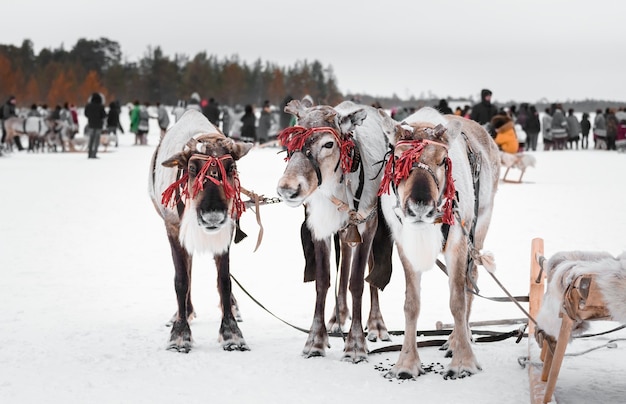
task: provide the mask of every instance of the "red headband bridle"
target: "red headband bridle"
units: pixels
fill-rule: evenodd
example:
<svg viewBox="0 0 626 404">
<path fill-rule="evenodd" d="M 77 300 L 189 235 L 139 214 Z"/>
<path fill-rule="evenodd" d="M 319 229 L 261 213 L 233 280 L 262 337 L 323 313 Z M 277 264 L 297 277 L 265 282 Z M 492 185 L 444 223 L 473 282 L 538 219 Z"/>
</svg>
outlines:
<svg viewBox="0 0 626 404">
<path fill-rule="evenodd" d="M 330 132 L 334 137 L 340 149 L 340 163 L 343 173 L 347 173 L 351 171 L 353 160 L 353 151 L 355 144 L 351 135 L 342 137 L 337 130 L 331 127 L 321 127 L 307 128 L 300 126 L 292 126 L 285 129 L 279 133 L 278 138 L 279 142 L 287 148 L 287 156 L 284 161 L 288 161 L 291 156 L 294 152 L 304 152 L 310 159 L 310 150 L 306 144 L 310 137 L 316 133 L 325 132 Z"/>
<path fill-rule="evenodd" d="M 224 194 L 227 199 L 233 199 L 233 207 L 231 214 L 234 219 L 238 219 L 245 210 L 245 204 L 242 202 L 240 194 L 240 183 L 236 169 L 233 169 L 233 176 L 232 185 L 227 179 L 227 174 L 223 162 L 225 160 L 234 160 L 230 154 L 225 154 L 219 157 L 210 156 L 196 153 L 189 158 L 189 163 L 193 160 L 203 160 L 204 162 L 201 168 L 193 182 L 192 186 L 191 199 L 195 198 L 200 192 L 204 190 L 204 185 L 207 179 L 217 186 L 222 186 L 224 190 Z M 181 178 L 170 185 L 162 194 L 162 199 L 161 203 L 165 206 L 169 206 L 173 207 L 184 198 L 186 199 L 190 197 L 188 186 L 189 175 L 188 169 L 184 169 L 184 173 Z M 216 167 L 219 172 L 219 177 L 210 174 L 206 175 L 211 167 Z M 173 198 L 175 193 L 179 194 L 177 198 Z"/>
<path fill-rule="evenodd" d="M 402 180 L 406 179 L 414 168 L 419 168 L 425 170 L 431 175 L 439 189 L 439 182 L 436 177 L 434 171 L 427 165 L 419 161 L 422 154 L 426 146 L 430 144 L 443 147 L 447 150 L 449 145 L 443 143 L 427 139 L 417 139 L 415 140 L 403 140 L 396 143 L 395 150 L 402 150 L 401 154 L 398 158 L 393 153 L 388 159 L 386 163 L 378 194 L 379 196 L 386 193 L 390 193 L 390 187 L 392 184 L 395 189 Z M 446 179 L 445 188 L 439 198 L 444 200 L 442 211 L 443 211 L 442 222 L 450 225 L 454 224 L 453 205 L 453 201 L 456 195 L 454 183 L 452 176 L 452 163 L 450 158 L 446 156 L 444 162 L 446 170 Z"/>
</svg>

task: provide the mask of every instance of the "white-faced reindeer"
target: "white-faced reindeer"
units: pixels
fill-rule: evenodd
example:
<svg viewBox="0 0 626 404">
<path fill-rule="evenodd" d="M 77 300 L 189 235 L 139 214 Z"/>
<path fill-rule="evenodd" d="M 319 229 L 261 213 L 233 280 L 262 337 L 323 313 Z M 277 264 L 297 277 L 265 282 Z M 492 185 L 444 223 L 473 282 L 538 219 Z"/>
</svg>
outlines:
<svg viewBox="0 0 626 404">
<path fill-rule="evenodd" d="M 393 152 L 387 161 L 380 191 L 382 208 L 385 218 L 391 229 L 404 270 L 406 279 L 405 322 L 405 337 L 399 358 L 386 377 L 412 378 L 424 373 L 416 346 L 416 324 L 420 309 L 420 291 L 421 273 L 433 267 L 439 253 L 443 252 L 449 277 L 450 294 L 449 303 L 454 322 L 454 329 L 446 345 L 446 357 L 453 357 L 443 377 L 453 379 L 472 375 L 481 369 L 471 348 L 471 333 L 468 324 L 473 295 L 465 288 L 471 288 L 477 277 L 477 264 L 493 265 L 492 257 L 480 253 L 490 223 L 495 192 L 498 184 L 500 161 L 497 147 L 487 132 L 475 122 L 452 115 L 442 115 L 432 108 L 423 108 L 407 118 L 401 124 L 386 116 L 383 124 Z"/>
<path fill-rule="evenodd" d="M 245 207 L 240 198 L 240 188 L 236 165 L 236 161 L 245 155 L 252 147 L 251 143 L 236 142 L 226 137 L 213 126 L 202 113 L 189 109 L 181 118 L 163 137 L 153 156 L 149 184 L 149 192 L 157 211 L 164 221 L 175 269 L 175 287 L 178 309 L 173 321 L 168 349 L 186 353 L 192 348 L 192 338 L 189 322 L 194 313 L 190 295 L 192 258 L 194 252 L 213 253 L 218 275 L 218 288 L 221 300 L 222 318 L 219 334 L 219 340 L 225 350 L 249 350 L 230 308 L 233 302 L 229 267 L 229 250 L 238 219 Z"/>
<path fill-rule="evenodd" d="M 380 164 L 386 151 L 386 139 L 382 131 L 380 116 L 374 108 L 345 101 L 335 107 L 324 105 L 312 106 L 304 101 L 293 100 L 285 107 L 285 111 L 298 117 L 298 126 L 287 128 L 279 136 L 279 140 L 287 149 L 288 163 L 283 175 L 278 182 L 277 191 L 287 205 L 293 207 L 305 204 L 306 218 L 302 228 L 303 243 L 307 265 L 313 263 L 316 286 L 316 299 L 314 319 L 303 352 L 305 357 L 324 356 L 328 343 L 328 335 L 325 323 L 325 303 L 330 281 L 330 254 L 332 236 L 339 232 L 342 239 L 343 267 L 349 267 L 349 288 L 352 298 L 352 322 L 345 342 L 344 359 L 355 363 L 365 360 L 368 352 L 361 317 L 361 308 L 364 285 L 364 271 L 370 257 L 371 246 L 379 225 L 377 192 L 382 172 Z M 376 289 L 372 287 L 372 306 L 368 322 L 369 338 L 389 339 L 388 334 L 379 310 Z M 345 297 L 339 296 L 340 318 L 332 317 L 329 327 L 340 330 L 348 312 L 341 307 Z"/>
</svg>

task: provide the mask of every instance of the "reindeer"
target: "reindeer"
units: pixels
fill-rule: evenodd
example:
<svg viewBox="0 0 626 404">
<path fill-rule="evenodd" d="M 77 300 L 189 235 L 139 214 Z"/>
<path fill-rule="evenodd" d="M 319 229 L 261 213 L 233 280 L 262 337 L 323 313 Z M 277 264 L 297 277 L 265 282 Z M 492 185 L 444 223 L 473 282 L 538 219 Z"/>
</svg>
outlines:
<svg viewBox="0 0 626 404">
<path fill-rule="evenodd" d="M 490 269 L 494 267 L 493 256 L 480 253 L 491 219 L 493 203 L 499 177 L 500 163 L 497 147 L 487 132 L 475 122 L 452 115 L 442 115 L 434 109 L 425 107 L 410 116 L 401 124 L 384 115 L 383 126 L 393 152 L 387 161 L 379 193 L 384 216 L 391 229 L 398 253 L 404 268 L 406 282 L 405 317 L 405 334 L 401 353 L 397 362 L 387 374 L 388 378 L 414 378 L 423 373 L 416 343 L 416 325 L 420 307 L 420 290 L 421 274 L 434 266 L 439 252 L 444 254 L 448 274 L 450 290 L 449 303 L 454 322 L 454 330 L 444 347 L 447 357 L 453 357 L 443 377 L 453 379 L 472 375 L 481 369 L 471 348 L 471 332 L 468 324 L 473 295 L 467 290 L 477 278 L 477 264 L 481 263 Z"/>
<path fill-rule="evenodd" d="M 188 353 L 192 346 L 192 337 L 189 322 L 194 315 L 194 311 L 190 295 L 192 259 L 194 253 L 208 252 L 213 254 L 218 274 L 218 288 L 221 300 L 222 318 L 219 334 L 219 340 L 224 350 L 249 350 L 231 309 L 233 302 L 229 269 L 229 251 L 238 220 L 245 207 L 240 197 L 240 186 L 235 162 L 248 153 L 252 147 L 251 143 L 236 142 L 226 137 L 199 112 L 190 109 L 181 118 L 162 138 L 153 155 L 149 183 L 149 193 L 156 209 L 164 222 L 175 268 L 175 288 L 178 306 L 178 310 L 173 319 L 168 349 Z"/>
<path fill-rule="evenodd" d="M 49 122 L 41 117 L 35 116 L 30 116 L 28 117 L 11 117 L 5 120 L 6 139 L 5 140 L 6 145 L 10 148 L 15 137 L 24 135 L 28 137 L 28 150 L 33 152 L 44 151 L 46 142 L 46 137 L 51 130 Z"/>
<path fill-rule="evenodd" d="M 343 360 L 357 363 L 366 360 L 368 353 L 362 324 L 361 311 L 365 267 L 368 261 L 373 240 L 379 227 L 377 190 L 382 171 L 375 164 L 382 162 L 386 149 L 386 141 L 380 125 L 381 119 L 374 108 L 345 102 L 333 107 L 325 105 L 313 106 L 304 100 L 293 100 L 285 107 L 285 111 L 298 117 L 298 126 L 288 128 L 279 134 L 279 141 L 286 147 L 288 164 L 277 185 L 277 192 L 289 207 L 305 206 L 305 222 L 302 227 L 302 236 L 307 266 L 312 266 L 313 278 L 316 283 L 316 299 L 314 317 L 303 352 L 304 357 L 324 356 L 328 341 L 328 332 L 324 321 L 325 303 L 330 281 L 330 254 L 332 236 L 339 232 L 342 237 L 342 268 L 349 268 L 349 288 L 352 298 L 352 321 L 345 343 Z M 389 339 L 378 305 L 377 290 L 372 286 L 372 310 L 368 321 L 369 339 Z M 349 314 L 344 299 L 340 294 L 338 309 L 340 313 L 339 318 L 333 315 L 328 328 L 341 331 L 341 326 Z M 342 287 L 345 291 L 346 280 Z"/>
</svg>

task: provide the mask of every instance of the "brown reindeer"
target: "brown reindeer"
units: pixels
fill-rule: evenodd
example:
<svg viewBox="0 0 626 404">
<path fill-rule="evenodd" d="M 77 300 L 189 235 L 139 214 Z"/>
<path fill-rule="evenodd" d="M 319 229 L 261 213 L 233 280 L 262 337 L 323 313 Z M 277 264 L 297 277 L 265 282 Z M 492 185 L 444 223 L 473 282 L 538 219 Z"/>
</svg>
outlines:
<svg viewBox="0 0 626 404">
<path fill-rule="evenodd" d="M 493 265 L 492 257 L 480 254 L 491 218 L 494 198 L 498 183 L 500 166 L 498 149 L 486 131 L 473 121 L 451 115 L 442 115 L 432 108 L 423 108 L 407 118 L 401 124 L 385 116 L 383 125 L 393 151 L 387 162 L 380 190 L 382 210 L 391 230 L 404 269 L 406 281 L 405 318 L 405 336 L 399 359 L 386 376 L 392 378 L 412 378 L 424 373 L 416 346 L 416 325 L 420 307 L 420 290 L 421 274 L 434 266 L 439 252 L 444 254 L 449 279 L 450 292 L 449 303 L 454 322 L 454 330 L 445 347 L 447 357 L 453 357 L 443 377 L 453 379 L 472 375 L 481 369 L 471 348 L 471 332 L 468 325 L 473 295 L 465 288 L 471 288 L 477 277 L 477 264 Z"/>
<path fill-rule="evenodd" d="M 153 156 L 149 186 L 150 195 L 157 211 L 164 221 L 175 269 L 175 286 L 178 308 L 173 321 L 168 349 L 186 353 L 190 351 L 192 344 L 192 337 L 189 323 L 195 312 L 190 298 L 192 259 L 194 252 L 207 252 L 213 254 L 218 274 L 218 288 L 221 300 L 222 316 L 219 337 L 222 347 L 226 350 L 249 350 L 237 324 L 232 308 L 233 302 L 229 266 L 229 251 L 238 220 L 245 207 L 240 198 L 240 188 L 236 164 L 252 147 L 251 143 L 236 142 L 226 137 L 199 112 L 192 110 L 186 112 L 161 140 Z"/>
<path fill-rule="evenodd" d="M 361 307 L 364 284 L 364 270 L 370 256 L 371 247 L 379 226 L 377 189 L 381 176 L 380 164 L 386 151 L 386 141 L 380 125 L 381 119 L 374 108 L 348 102 L 344 102 L 334 107 L 325 105 L 313 106 L 305 101 L 293 100 L 286 106 L 285 111 L 298 117 L 298 126 L 288 128 L 279 134 L 279 140 L 287 149 L 288 163 L 283 175 L 278 182 L 277 191 L 287 205 L 293 207 L 305 205 L 306 219 L 302 227 L 302 235 L 307 265 L 316 283 L 316 298 L 314 318 L 303 352 L 305 357 L 324 356 L 328 341 L 327 329 L 324 321 L 326 296 L 330 283 L 330 267 L 331 239 L 338 232 L 342 237 L 342 267 L 350 269 L 342 277 L 342 290 L 349 288 L 352 298 L 352 322 L 345 342 L 344 359 L 355 363 L 366 360 L 368 352 L 361 317 Z M 388 334 L 379 310 L 376 289 L 372 288 L 372 310 L 368 324 L 371 339 L 378 337 L 388 340 Z M 339 295 L 339 319 L 333 315 L 329 327 L 339 330 L 348 313 L 344 296 Z"/>
</svg>

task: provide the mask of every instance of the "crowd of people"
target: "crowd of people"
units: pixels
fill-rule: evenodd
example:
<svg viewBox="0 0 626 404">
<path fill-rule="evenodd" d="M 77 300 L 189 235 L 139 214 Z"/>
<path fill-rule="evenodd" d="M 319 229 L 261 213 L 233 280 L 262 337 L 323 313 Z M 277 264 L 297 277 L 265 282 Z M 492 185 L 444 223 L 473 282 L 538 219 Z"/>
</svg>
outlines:
<svg viewBox="0 0 626 404">
<path fill-rule="evenodd" d="M 565 111 L 561 103 L 555 103 L 546 108 L 541 115 L 536 106 L 527 103 L 497 107 L 492 101 L 492 91 L 483 88 L 480 101 L 473 105 L 457 106 L 454 112 L 443 98 L 434 107 L 444 114 L 455 114 L 475 121 L 487 129 L 500 149 L 510 153 L 538 150 L 540 135 L 544 150 L 588 149 L 592 139 L 594 149 L 626 150 L 626 107 L 619 110 L 610 108 L 596 110 L 592 121 L 591 113 L 583 112 L 580 120 L 572 107 Z M 232 107 L 220 105 L 214 98 L 202 99 L 198 93 L 193 93 L 188 101 L 181 100 L 170 110 L 176 122 L 187 109 L 194 109 L 202 113 L 227 136 L 231 136 L 246 141 L 262 144 L 272 140 L 278 131 L 295 124 L 295 118 L 284 111 L 284 106 L 294 98 L 287 95 L 280 106 L 274 107 L 266 99 L 257 113 L 253 104 Z M 83 131 L 88 139 L 88 158 L 96 158 L 101 134 L 113 135 L 114 144 L 118 146 L 118 134 L 126 133 L 120 121 L 121 107 L 119 101 L 112 101 L 105 107 L 104 96 L 99 93 L 92 93 L 84 110 L 87 123 Z M 161 138 L 172 123 L 166 106 L 157 101 L 152 109 L 151 103 L 135 100 L 129 107 L 129 132 L 135 134 L 135 145 L 146 145 L 151 119 L 157 120 Z M 79 132 L 77 107 L 72 104 L 66 103 L 52 109 L 45 105 L 32 105 L 25 115 L 65 121 L 74 128 L 71 137 Z M 16 97 L 10 96 L 0 109 L 0 118 L 2 122 L 2 143 L 5 143 L 6 132 L 4 122 L 9 118 L 18 116 Z M 414 112 L 414 107 L 391 108 L 391 117 L 400 122 Z M 17 136 L 14 141 L 18 150 L 25 149 Z"/>
<path fill-rule="evenodd" d="M 454 114 L 474 120 L 485 127 L 493 137 L 500 150 L 511 153 L 526 151 L 537 151 L 540 133 L 542 138 L 543 150 L 588 149 L 592 138 L 594 149 L 626 151 L 626 106 L 618 110 L 613 108 L 597 109 L 592 123 L 588 112 L 583 112 L 581 118 L 578 118 L 574 109 L 570 108 L 565 112 L 562 103 L 554 103 L 545 109 L 541 117 L 535 105 L 525 103 L 499 108 L 491 102 L 492 92 L 488 89 L 482 89 L 480 102 L 472 106 L 467 105 L 463 108 L 457 107 L 454 112 L 449 106 L 447 100 L 443 99 L 434 107 L 444 114 Z M 394 118 L 400 120 L 413 111 L 401 111 L 407 115 Z"/>
</svg>

